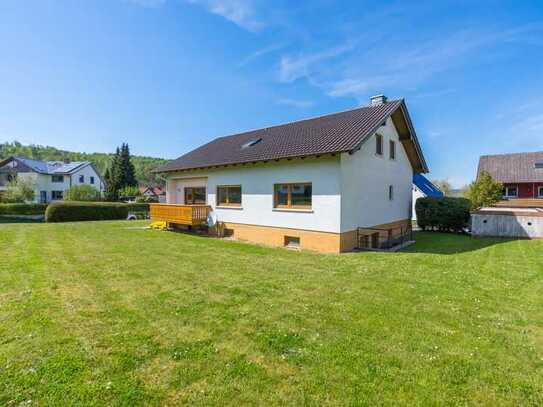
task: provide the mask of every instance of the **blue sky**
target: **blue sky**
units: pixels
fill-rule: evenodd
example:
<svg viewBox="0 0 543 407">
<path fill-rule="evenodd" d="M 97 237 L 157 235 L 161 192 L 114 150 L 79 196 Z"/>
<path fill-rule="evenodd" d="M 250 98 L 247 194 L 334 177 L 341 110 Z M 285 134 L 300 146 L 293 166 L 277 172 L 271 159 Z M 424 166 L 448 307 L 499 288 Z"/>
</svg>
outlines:
<svg viewBox="0 0 543 407">
<path fill-rule="evenodd" d="M 0 141 L 46 144 L 69 150 L 109 152 L 126 140 L 134 153 L 174 158 L 217 136 L 365 105 L 372 94 L 383 93 L 390 98 L 405 97 L 434 178 L 447 178 L 457 187 L 473 179 L 479 154 L 543 150 L 543 1 L 355 1 L 165 0 L 21 1 L 3 0 L 0 4 Z"/>
</svg>

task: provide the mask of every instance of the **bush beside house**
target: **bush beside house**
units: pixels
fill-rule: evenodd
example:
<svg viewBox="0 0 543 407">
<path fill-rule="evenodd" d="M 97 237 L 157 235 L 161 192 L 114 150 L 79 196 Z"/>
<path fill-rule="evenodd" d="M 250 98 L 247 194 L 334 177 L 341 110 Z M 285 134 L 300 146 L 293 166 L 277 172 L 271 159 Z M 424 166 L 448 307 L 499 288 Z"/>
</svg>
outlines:
<svg viewBox="0 0 543 407">
<path fill-rule="evenodd" d="M 100 202 L 56 202 L 49 205 L 45 213 L 45 218 L 46 222 L 64 222 L 81 221 L 104 220 L 118 220 L 127 218 L 129 209 L 128 205 L 120 203 Z"/>
<path fill-rule="evenodd" d="M 64 201 L 100 201 L 101 197 L 100 192 L 90 185 L 75 185 L 66 190 L 64 194 Z"/>
<path fill-rule="evenodd" d="M 417 214 L 417 220 L 418 226 L 424 230 L 431 229 L 429 230 L 449 231 L 456 232 L 461 231 L 469 225 L 471 203 L 468 199 L 462 198 L 443 197 L 437 198 L 427 197 L 417 199 L 415 210 Z"/>
</svg>

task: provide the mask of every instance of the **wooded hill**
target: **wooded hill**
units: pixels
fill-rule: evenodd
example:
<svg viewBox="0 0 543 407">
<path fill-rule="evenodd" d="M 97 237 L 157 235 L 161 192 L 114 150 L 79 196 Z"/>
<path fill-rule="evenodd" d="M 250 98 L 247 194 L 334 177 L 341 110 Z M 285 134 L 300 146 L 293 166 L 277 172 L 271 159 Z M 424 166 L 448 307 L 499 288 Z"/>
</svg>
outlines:
<svg viewBox="0 0 543 407">
<path fill-rule="evenodd" d="M 50 146 L 32 145 L 24 145 L 16 141 L 11 143 L 0 143 L 0 160 L 12 156 L 19 156 L 37 160 L 52 161 L 61 161 L 65 160 L 74 161 L 92 161 L 103 176 L 107 167 L 109 166 L 113 154 L 99 153 L 90 153 L 72 152 L 58 149 Z M 148 185 L 163 184 L 163 180 L 151 172 L 158 166 L 168 161 L 164 159 L 144 156 L 132 156 L 131 161 L 135 167 L 136 177 L 139 184 L 144 185 Z"/>
</svg>

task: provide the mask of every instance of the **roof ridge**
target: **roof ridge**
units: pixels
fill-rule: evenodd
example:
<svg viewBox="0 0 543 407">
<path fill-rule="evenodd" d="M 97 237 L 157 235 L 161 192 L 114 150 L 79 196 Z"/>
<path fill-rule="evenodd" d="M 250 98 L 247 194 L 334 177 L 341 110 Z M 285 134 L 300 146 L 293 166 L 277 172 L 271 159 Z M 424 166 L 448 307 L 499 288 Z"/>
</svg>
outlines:
<svg viewBox="0 0 543 407">
<path fill-rule="evenodd" d="M 495 157 L 506 156 L 517 155 L 536 154 L 543 154 L 543 151 L 531 151 L 527 152 L 523 152 L 507 153 L 493 154 L 489 154 L 481 155 L 480 158 L 487 157 Z"/>
<path fill-rule="evenodd" d="M 339 114 L 342 114 L 359 110 L 376 108 L 385 105 L 404 101 L 403 97 L 399 99 L 389 100 L 382 105 L 372 106 L 360 106 L 353 108 L 330 113 L 323 114 L 287 122 L 263 127 L 255 128 L 252 129 L 217 137 L 212 140 L 212 141 L 239 135 L 253 132 L 265 130 L 278 127 L 286 126 L 286 125 L 298 123 L 306 121 L 318 119 Z"/>
</svg>

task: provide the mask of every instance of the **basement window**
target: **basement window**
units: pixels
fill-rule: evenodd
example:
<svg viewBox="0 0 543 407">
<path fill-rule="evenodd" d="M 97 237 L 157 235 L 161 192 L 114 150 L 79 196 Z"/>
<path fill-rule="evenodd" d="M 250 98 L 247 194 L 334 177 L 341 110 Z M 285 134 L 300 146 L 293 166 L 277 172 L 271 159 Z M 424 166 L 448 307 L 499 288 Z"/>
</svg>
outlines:
<svg viewBox="0 0 543 407">
<path fill-rule="evenodd" d="M 289 236 L 285 236 L 284 239 L 284 246 L 288 248 L 293 248 L 298 249 L 300 246 L 300 239 L 299 237 Z"/>
<path fill-rule="evenodd" d="M 240 147 L 243 149 L 245 149 L 253 146 L 257 144 L 262 141 L 262 138 L 258 138 L 258 139 L 251 140 L 245 143 Z"/>
</svg>

